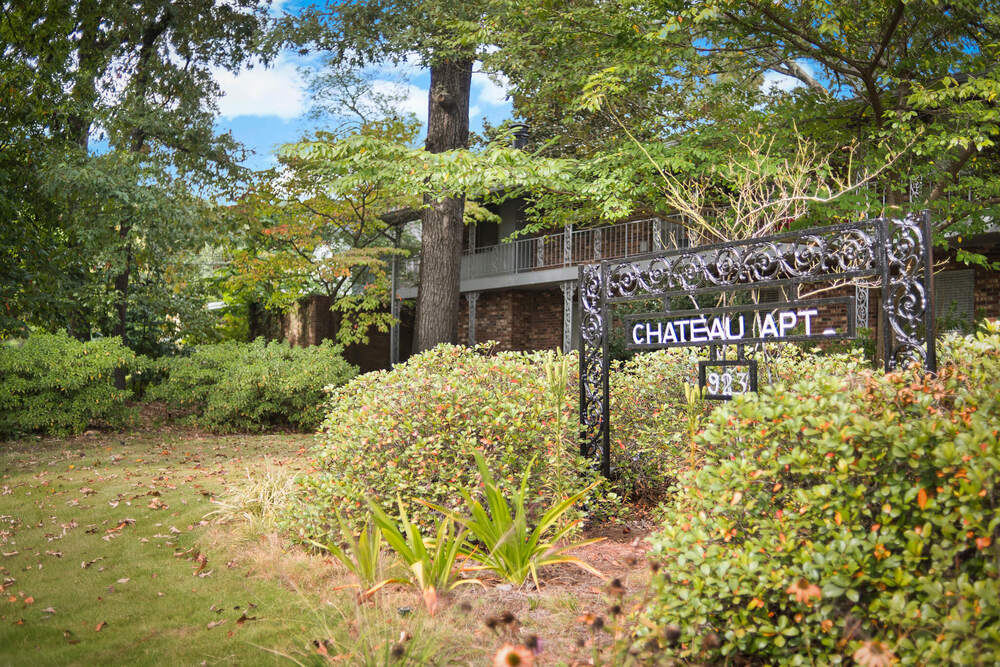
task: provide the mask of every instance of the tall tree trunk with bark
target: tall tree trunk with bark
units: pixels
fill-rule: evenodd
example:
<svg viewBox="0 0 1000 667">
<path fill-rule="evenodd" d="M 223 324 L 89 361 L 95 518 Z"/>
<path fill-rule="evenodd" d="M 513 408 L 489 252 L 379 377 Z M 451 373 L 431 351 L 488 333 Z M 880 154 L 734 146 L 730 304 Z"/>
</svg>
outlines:
<svg viewBox="0 0 1000 667">
<path fill-rule="evenodd" d="M 433 200 L 428 198 L 422 218 L 421 258 L 414 351 L 419 352 L 443 342 L 457 343 L 460 297 L 460 268 L 462 249 L 464 198 Z M 472 59 L 436 63 L 431 68 L 431 72 L 426 149 L 433 153 L 466 147 L 469 133 L 469 106 L 472 66 Z"/>
<path fill-rule="evenodd" d="M 168 4 L 158 19 L 144 28 L 138 57 L 137 72 L 135 80 L 135 95 L 140 104 L 140 108 L 145 109 L 150 79 L 150 61 L 156 54 L 154 47 L 157 40 L 169 27 L 174 15 L 171 8 Z M 133 247 L 129 235 L 133 222 L 124 219 L 119 226 L 119 236 L 125 256 L 122 271 L 115 276 L 114 284 L 116 299 L 117 320 L 114 333 L 121 338 L 122 344 L 128 346 L 128 296 L 133 256 Z M 147 132 L 142 126 L 135 126 L 130 134 L 129 151 L 135 154 L 143 153 L 146 148 Z M 115 388 L 126 389 L 126 368 L 116 368 L 113 375 Z"/>
</svg>

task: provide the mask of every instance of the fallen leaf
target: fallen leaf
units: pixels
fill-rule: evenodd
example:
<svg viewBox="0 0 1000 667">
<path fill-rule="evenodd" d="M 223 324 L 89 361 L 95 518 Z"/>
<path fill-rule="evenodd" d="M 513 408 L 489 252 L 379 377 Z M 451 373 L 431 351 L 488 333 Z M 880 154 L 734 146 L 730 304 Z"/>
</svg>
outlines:
<svg viewBox="0 0 1000 667">
<path fill-rule="evenodd" d="M 98 624 L 95 629 L 95 632 L 99 632 L 108 625 L 106 621 L 103 621 L 99 623 Z"/>
<path fill-rule="evenodd" d="M 55 614 L 56 610 L 52 607 L 49 607 L 42 610 L 43 613 L 51 614 Z"/>
<path fill-rule="evenodd" d="M 207 629 L 212 629 L 216 627 L 220 626 L 226 623 L 226 619 L 220 619 L 220 620 L 208 623 L 207 625 Z"/>
<path fill-rule="evenodd" d="M 207 566 L 207 555 L 203 553 L 198 553 L 195 559 L 198 567 L 194 573 L 196 575 L 200 575 Z"/>
<path fill-rule="evenodd" d="M 29 596 L 25 598 L 24 598 L 23 602 L 27 605 L 30 605 L 34 603 L 34 599 L 33 596 Z"/>
<path fill-rule="evenodd" d="M 121 578 L 117 580 L 117 583 L 121 584 L 125 584 L 129 582 L 130 580 L 130 578 Z"/>
<path fill-rule="evenodd" d="M 236 621 L 237 625 L 242 625 L 244 622 L 257 620 L 257 617 L 248 617 L 245 613 Z"/>
<path fill-rule="evenodd" d="M 15 551 L 11 552 L 0 552 L 5 557 L 12 557 L 18 555 L 19 551 Z"/>
<path fill-rule="evenodd" d="M 71 630 L 64 630 L 63 635 L 64 639 L 70 644 L 76 644 L 80 642 L 77 638 L 76 640 Z"/>
<path fill-rule="evenodd" d="M 84 569 L 88 568 L 97 562 L 103 560 L 103 557 L 99 557 L 89 561 L 85 561 L 81 563 L 81 568 Z"/>
</svg>

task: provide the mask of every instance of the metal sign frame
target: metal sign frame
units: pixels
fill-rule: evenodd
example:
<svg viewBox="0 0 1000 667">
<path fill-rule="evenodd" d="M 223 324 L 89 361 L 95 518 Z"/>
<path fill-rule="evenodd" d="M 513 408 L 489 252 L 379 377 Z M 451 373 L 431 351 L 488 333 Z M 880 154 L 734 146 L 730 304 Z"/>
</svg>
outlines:
<svg viewBox="0 0 1000 667">
<path fill-rule="evenodd" d="M 878 218 L 739 241 L 650 253 L 625 260 L 605 260 L 598 264 L 582 265 L 579 271 L 579 302 L 581 315 L 580 390 L 581 454 L 595 459 L 600 454 L 600 470 L 610 476 L 609 347 L 610 306 L 636 300 L 730 292 L 865 278 L 877 278 L 881 291 L 880 305 L 886 328 L 881 352 L 887 372 L 910 360 L 920 361 L 927 370 L 935 372 L 932 241 L 929 212 L 900 219 Z"/>
</svg>

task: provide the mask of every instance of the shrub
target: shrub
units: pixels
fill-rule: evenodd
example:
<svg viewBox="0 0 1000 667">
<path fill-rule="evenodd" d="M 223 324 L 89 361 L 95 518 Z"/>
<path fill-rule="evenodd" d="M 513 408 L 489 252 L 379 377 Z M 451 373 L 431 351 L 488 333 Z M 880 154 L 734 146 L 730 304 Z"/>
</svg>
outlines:
<svg viewBox="0 0 1000 667">
<path fill-rule="evenodd" d="M 610 377 L 611 461 L 615 492 L 633 500 L 659 501 L 682 473 L 700 461 L 702 448 L 710 443 L 692 438 L 701 428 L 702 420 L 719 403 L 695 401 L 692 405 L 685 396 L 685 384 L 697 388 L 697 361 L 706 358 L 706 351 L 689 348 L 674 348 L 637 355 L 622 364 L 613 364 Z M 767 345 L 766 355 L 757 355 L 760 385 L 803 377 L 810 372 L 816 357 L 793 345 Z M 824 356 L 824 363 L 839 376 L 867 365 L 857 352 Z"/>
<path fill-rule="evenodd" d="M 998 473 L 1000 466 L 1000 404 L 995 390 L 1000 372 L 1000 337 L 995 332 L 973 338 L 945 340 L 938 377 L 914 369 L 887 374 L 865 371 L 842 375 L 844 358 L 812 357 L 802 381 L 775 385 L 716 409 L 699 437 L 708 465 L 680 476 L 677 495 L 667 503 L 663 531 L 652 538 L 653 553 L 663 564 L 653 581 L 654 600 L 645 613 L 642 645 L 696 660 L 781 664 L 872 662 L 995 664 L 1000 662 L 1000 531 Z"/>
<path fill-rule="evenodd" d="M 166 361 L 167 380 L 146 392 L 150 400 L 163 400 L 174 406 L 193 410 L 195 423 L 215 431 L 257 431 L 273 426 L 289 425 L 301 430 L 314 430 L 322 420 L 325 387 L 342 385 L 356 374 L 357 369 L 344 361 L 332 343 L 328 342 L 315 346 L 294 348 L 285 343 L 268 342 L 258 339 L 251 343 L 228 342 L 195 346 L 188 355 Z"/>
<path fill-rule="evenodd" d="M 678 474 L 687 467 L 686 403 L 683 388 L 685 382 L 697 382 L 697 357 L 692 348 L 680 349 L 676 348 L 637 355 L 627 362 L 613 365 L 610 377 L 611 449 L 611 462 L 616 491 L 633 500 L 657 501 L 675 481 Z"/>
<path fill-rule="evenodd" d="M 435 522 L 436 512 L 415 501 L 421 500 L 453 510 L 465 505 L 459 491 L 478 488 L 482 482 L 472 452 L 478 449 L 503 488 L 513 488 L 533 457 L 538 459 L 530 488 L 538 506 L 569 489 L 578 490 L 587 484 L 577 478 L 555 481 L 553 475 L 576 476 L 585 465 L 578 461 L 575 421 L 571 416 L 576 392 L 563 392 L 559 406 L 549 391 L 542 364 L 551 356 L 544 353 L 502 353 L 488 357 L 484 346 L 474 349 L 443 345 L 416 356 L 390 370 L 361 375 L 332 394 L 315 455 L 315 472 L 304 479 L 307 510 L 297 517 L 305 533 L 315 537 L 336 528 L 336 513 L 362 523 L 365 513 L 363 497 L 370 497 L 387 513 L 398 517 L 395 499 L 398 492 L 415 522 L 425 525 Z M 561 457 L 569 458 L 571 466 L 555 465 Z M 575 387 L 575 376 L 569 375 L 570 386 Z"/>
<path fill-rule="evenodd" d="M 119 338 L 104 338 L 82 343 L 61 331 L 56 334 L 34 334 L 24 340 L 0 346 L 0 437 L 7 438 L 24 433 L 69 434 L 83 432 L 91 423 L 119 427 L 126 423 L 131 413 L 125 404 L 131 392 L 114 389 L 112 378 L 115 368 L 130 368 L 136 364 L 136 354 L 122 345 Z"/>
</svg>

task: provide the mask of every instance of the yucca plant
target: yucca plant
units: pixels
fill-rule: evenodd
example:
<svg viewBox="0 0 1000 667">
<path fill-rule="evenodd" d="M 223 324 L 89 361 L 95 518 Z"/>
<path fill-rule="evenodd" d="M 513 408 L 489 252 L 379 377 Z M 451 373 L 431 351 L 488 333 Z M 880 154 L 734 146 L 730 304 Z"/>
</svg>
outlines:
<svg viewBox="0 0 1000 667">
<path fill-rule="evenodd" d="M 403 529 L 379 507 L 374 502 L 368 501 L 373 519 L 387 542 L 408 567 L 412 573 L 410 582 L 420 589 L 428 612 L 432 615 L 437 611 L 438 592 L 447 592 L 462 584 L 483 584 L 477 579 L 456 579 L 456 563 L 465 550 L 467 530 L 456 531 L 452 519 L 446 519 L 439 524 L 436 537 L 426 539 L 418 526 L 410 521 L 401 500 L 397 497 Z"/>
<path fill-rule="evenodd" d="M 382 579 L 381 562 L 384 544 L 381 529 L 370 520 L 356 537 L 350 525 L 338 512 L 336 516 L 340 533 L 340 543 L 328 542 L 320 542 L 310 539 L 305 540 L 313 546 L 328 552 L 357 577 L 359 585 L 362 590 L 361 597 L 365 599 L 387 584 L 401 581 L 393 578 Z"/>
<path fill-rule="evenodd" d="M 463 516 L 439 506 L 430 506 L 463 526 L 486 548 L 482 556 L 476 556 L 467 548 L 466 553 L 510 583 L 521 586 L 530 574 L 538 589 L 538 568 L 559 563 L 571 563 L 604 579 L 603 574 L 585 562 L 566 553 L 571 550 L 604 539 L 598 538 L 560 545 L 559 542 L 572 532 L 577 522 L 570 522 L 557 528 L 556 525 L 575 503 L 600 482 L 596 481 L 581 491 L 559 502 L 546 511 L 534 526 L 529 526 L 526 503 L 528 483 L 534 460 L 529 463 L 518 490 L 513 493 L 509 504 L 487 467 L 485 460 L 478 451 L 473 451 L 483 481 L 486 507 L 464 490 L 462 492 L 471 516 Z"/>
</svg>

